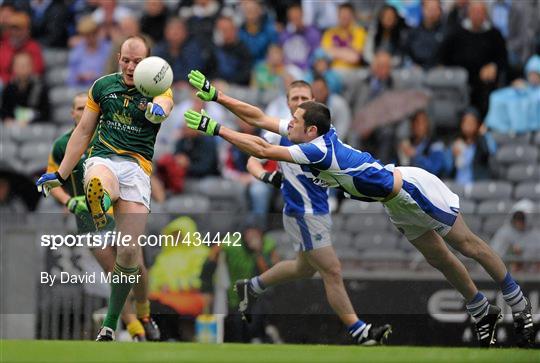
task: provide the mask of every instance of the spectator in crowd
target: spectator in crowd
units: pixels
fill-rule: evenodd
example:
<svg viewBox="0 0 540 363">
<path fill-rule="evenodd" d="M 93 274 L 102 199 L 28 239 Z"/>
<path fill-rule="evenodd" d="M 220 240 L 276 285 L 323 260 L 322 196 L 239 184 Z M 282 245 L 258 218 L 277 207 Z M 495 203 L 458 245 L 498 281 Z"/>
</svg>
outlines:
<svg viewBox="0 0 540 363">
<path fill-rule="evenodd" d="M 179 165 L 183 167 L 186 171 L 186 176 L 193 178 L 203 178 L 209 176 L 219 175 L 218 160 L 217 142 L 212 138 L 191 129 L 184 125 L 182 136 L 176 144 L 175 157 Z"/>
<path fill-rule="evenodd" d="M 215 0 L 194 0 L 191 5 L 185 6 L 181 0 L 179 3 L 179 8 L 178 12 L 179 16 L 187 22 L 190 38 L 192 37 L 197 38 L 197 40 L 202 47 L 208 47 L 208 51 L 213 43 L 214 32 L 216 23 L 221 13 L 221 6 L 219 2 Z"/>
<path fill-rule="evenodd" d="M 376 52 L 370 66 L 370 74 L 363 80 L 357 83 L 353 93 L 355 98 L 352 101 L 353 109 L 355 113 L 369 102 L 381 95 L 387 90 L 393 89 L 394 85 L 392 77 L 392 58 L 391 54 L 383 50 Z"/>
<path fill-rule="evenodd" d="M 156 44 L 160 42 L 164 39 L 164 26 L 167 22 L 168 16 L 168 10 L 163 0 L 146 0 L 145 2 L 144 11 L 141 18 L 140 23 L 142 33 L 147 34 L 151 38 L 153 43 Z"/>
<path fill-rule="evenodd" d="M 489 109 L 486 118 L 486 125 L 490 130 L 502 133 L 522 133 L 540 130 L 540 55 L 533 55 L 528 61 L 525 67 L 525 72 L 526 80 L 520 79 L 514 81 L 511 86 L 494 91 L 490 96 Z"/>
<path fill-rule="evenodd" d="M 77 26 L 77 31 L 84 38 L 69 52 L 68 65 L 69 70 L 67 82 L 71 87 L 89 87 L 98 78 L 104 74 L 107 60 L 111 50 L 111 45 L 109 41 L 99 36 L 98 30 L 98 26 L 91 16 L 82 17 Z"/>
<path fill-rule="evenodd" d="M 303 22 L 308 26 L 313 26 L 321 30 L 325 30 L 334 27 L 338 24 L 338 6 L 345 1 L 344 0 L 322 1 L 302 0 L 301 5 L 303 12 Z"/>
<path fill-rule="evenodd" d="M 93 20 L 97 23 L 102 34 L 107 40 L 112 40 L 119 24 L 121 23 L 124 18 L 133 15 L 130 9 L 117 3 L 117 0 L 97 0 L 98 7 L 96 9 L 92 14 Z"/>
<path fill-rule="evenodd" d="M 214 72 L 214 78 L 220 79 L 229 83 L 246 86 L 249 85 L 251 74 L 251 66 L 252 64 L 249 49 L 239 38 L 237 29 L 232 18 L 223 16 L 218 19 L 216 26 L 215 44 L 213 54 L 213 65 L 211 68 Z"/>
<path fill-rule="evenodd" d="M 444 40 L 440 48 L 440 63 L 449 66 L 459 66 L 464 68 L 468 71 L 471 90 L 471 102 L 480 112 L 484 117 L 488 109 L 489 94 L 497 87 L 498 82 L 502 80 L 507 69 L 507 53 L 504 39 L 499 31 L 491 25 L 487 16 L 486 4 L 482 2 L 472 2 L 468 7 L 468 16 L 456 30 L 450 33 Z"/>
<path fill-rule="evenodd" d="M 7 32 L 9 29 L 9 22 L 12 16 L 15 14 L 16 10 L 12 4 L 8 3 L 4 3 L 0 4 L 0 40 L 7 36 Z"/>
<path fill-rule="evenodd" d="M 12 74 L 11 71 L 14 57 L 17 53 L 24 52 L 30 54 L 33 64 L 33 71 L 40 76 L 44 74 L 44 62 L 40 45 L 30 36 L 30 18 L 26 13 L 20 12 L 15 12 L 7 20 L 7 30 L 4 37 L 0 41 L 0 78 L 3 84 L 7 84 L 10 80 Z"/>
<path fill-rule="evenodd" d="M 425 0 L 422 4 L 422 21 L 420 25 L 410 30 L 407 37 L 405 48 L 405 52 L 412 62 L 420 66 L 425 69 L 431 68 L 437 64 L 439 48 L 444 38 L 445 33 L 445 29 L 442 22 L 442 12 L 440 0 Z"/>
<path fill-rule="evenodd" d="M 355 84 L 353 91 L 354 98 L 351 102 L 353 106 L 353 115 L 355 115 L 366 105 L 377 98 L 383 95 L 385 91 L 394 89 L 394 84 L 391 73 L 392 71 L 392 56 L 384 50 L 380 50 L 375 55 L 370 67 L 370 72 L 368 76 Z M 350 143 L 377 156 L 382 162 L 389 163 L 395 160 L 395 138 L 396 126 L 389 126 L 377 128 L 373 130 L 367 130 L 363 135 L 352 135 L 348 138 Z"/>
<path fill-rule="evenodd" d="M 453 31 L 461 26 L 462 22 L 467 18 L 469 0 L 454 0 L 448 12 L 447 21 L 447 26 L 449 31 Z"/>
<path fill-rule="evenodd" d="M 534 227 L 531 222 L 536 217 L 534 203 L 527 199 L 524 199 L 517 202 L 512 208 L 510 212 L 510 218 L 496 232 L 490 243 L 496 253 L 505 259 L 520 258 L 525 259 L 530 256 L 537 256 L 540 251 L 540 230 Z M 514 261 L 509 264 L 514 272 L 521 270 L 524 265 L 518 261 Z"/>
<path fill-rule="evenodd" d="M 270 45 L 278 41 L 278 34 L 275 28 L 274 23 L 268 13 L 263 11 L 262 5 L 258 1 L 248 0 L 241 0 L 240 7 L 244 16 L 245 21 L 240 28 L 239 33 L 239 38 L 249 49 L 253 61 L 258 62 L 264 60 Z"/>
<path fill-rule="evenodd" d="M 231 145 L 227 145 L 222 157 L 223 162 L 222 175 L 226 178 L 234 181 L 244 186 L 246 189 L 250 210 L 256 217 L 264 217 L 269 213 L 271 199 L 274 192 L 273 186 L 265 183 L 253 177 L 247 170 L 246 166 L 250 155 Z M 237 123 L 240 132 L 256 135 L 258 130 L 252 126 L 238 119 Z"/>
<path fill-rule="evenodd" d="M 347 135 L 348 135 L 351 122 L 351 110 L 345 99 L 340 94 L 332 94 L 324 78 L 319 77 L 314 79 L 312 83 L 311 82 L 313 94 L 315 101 L 326 104 L 330 109 L 332 116 L 332 125 L 335 127 L 338 134 L 342 140 L 347 141 Z"/>
<path fill-rule="evenodd" d="M 196 316 L 202 313 L 205 306 L 205 295 L 201 293 L 201 272 L 210 250 L 205 244 L 196 244 L 197 223 L 191 218 L 184 216 L 174 219 L 161 230 L 161 236 L 169 236 L 180 243 L 175 245 L 163 244 L 161 250 L 149 271 L 149 296 L 153 318 L 160 328 L 162 341 L 192 341 L 194 336 L 194 324 Z M 191 241 L 190 245 L 181 241 Z"/>
<path fill-rule="evenodd" d="M 32 29 L 32 35 L 43 47 L 52 47 L 65 48 L 67 44 L 68 29 L 69 21 L 69 15 L 67 7 L 64 2 L 60 1 L 46 0 L 35 0 L 30 2 Z"/>
<path fill-rule="evenodd" d="M 141 33 L 140 24 L 137 18 L 131 15 L 122 18 L 118 25 L 111 31 L 111 48 L 106 64 L 105 74 L 115 73 L 119 71 L 118 64 L 118 56 L 122 43 L 127 39 L 134 36 L 140 36 L 146 39 L 148 44 L 152 45 L 151 39 L 145 34 Z"/>
<path fill-rule="evenodd" d="M 172 17 L 167 22 L 165 28 L 165 40 L 157 44 L 153 51 L 153 55 L 161 57 L 165 59 L 170 64 L 173 71 L 175 88 L 187 82 L 187 74 L 193 69 L 205 70 L 205 61 L 200 51 L 199 53 L 200 46 L 196 39 L 189 39 L 186 25 L 184 21 L 177 17 Z"/>
<path fill-rule="evenodd" d="M 13 76 L 7 85 L 2 95 L 2 107 L 0 113 L 2 119 L 4 123 L 11 123 L 15 121 L 22 125 L 37 121 L 49 121 L 49 105 L 47 89 L 40 77 L 34 73 L 31 55 L 24 52 L 16 54 L 13 60 L 12 71 Z"/>
<path fill-rule="evenodd" d="M 265 329 L 268 323 L 265 313 L 264 299 L 260 299 L 253 307 L 252 314 L 252 320 L 250 324 L 246 324 L 237 310 L 239 301 L 237 295 L 233 290 L 234 281 L 263 273 L 279 261 L 279 257 L 276 248 L 276 244 L 274 240 L 264 235 L 261 227 L 249 220 L 242 232 L 241 248 L 227 245 L 214 245 L 203 267 L 201 275 L 202 284 L 201 291 L 209 296 L 205 299 L 209 302 L 213 301 L 214 287 L 213 281 L 220 255 L 224 254 L 230 283 L 227 293 L 228 313 L 225 319 L 225 342 L 269 342 L 270 338 L 266 336 Z"/>
<path fill-rule="evenodd" d="M 338 25 L 325 31 L 322 37 L 321 46 L 332 59 L 332 67 L 337 70 L 342 70 L 344 71 L 357 68 L 361 63 L 366 34 L 364 29 L 356 24 L 356 19 L 353 6 L 349 3 L 339 4 Z"/>
<path fill-rule="evenodd" d="M 368 38 L 364 49 L 363 56 L 367 63 L 371 63 L 377 51 L 384 50 L 392 55 L 392 62 L 394 66 L 400 65 L 402 58 L 403 47 L 406 36 L 406 26 L 404 21 L 399 15 L 396 9 L 390 5 L 384 5 L 380 11 L 374 28 L 369 30 Z"/>
<path fill-rule="evenodd" d="M 451 164 L 448 159 L 444 143 L 433 138 L 431 134 L 431 126 L 429 118 L 426 111 L 422 110 L 417 112 L 412 116 L 410 124 L 410 137 L 400 142 L 398 149 L 399 165 L 419 167 L 431 173 L 441 177 L 451 170 Z"/>
<path fill-rule="evenodd" d="M 306 26 L 303 21 L 303 15 L 301 5 L 295 4 L 288 8 L 287 13 L 287 23 L 286 27 L 280 35 L 280 43 L 283 48 L 285 56 L 285 61 L 287 64 L 291 63 L 304 70 L 308 68 L 311 57 L 314 51 L 319 47 L 321 36 L 319 30 L 312 26 Z"/>
<path fill-rule="evenodd" d="M 3 217 L 3 223 L 7 222 L 5 218 L 11 215 L 20 215 L 28 211 L 27 207 L 23 201 L 19 196 L 12 192 L 10 181 L 6 178 L 2 176 L 0 179 L 0 213 Z"/>
<path fill-rule="evenodd" d="M 318 48 L 313 55 L 313 60 L 310 69 L 306 73 L 304 78 L 307 82 L 311 83 L 315 78 L 320 77 L 324 78 L 331 94 L 340 94 L 343 88 L 343 81 L 342 76 L 331 67 L 331 58 L 323 49 Z"/>
<path fill-rule="evenodd" d="M 252 84 L 256 89 L 273 93 L 283 92 L 290 79 L 298 79 L 302 77 L 302 72 L 299 68 L 292 64 L 286 65 L 284 61 L 283 49 L 278 44 L 271 44 L 268 49 L 266 60 L 255 65 L 252 80 Z"/>
<path fill-rule="evenodd" d="M 454 142 L 452 146 L 452 152 L 454 159 L 455 181 L 460 184 L 466 185 L 476 181 L 489 179 L 493 177 L 490 165 L 490 157 L 496 152 L 496 146 L 494 141 L 486 131 L 486 127 L 482 125 L 481 117 L 478 111 L 472 108 L 468 108 L 461 117 L 460 126 L 461 135 Z"/>
</svg>

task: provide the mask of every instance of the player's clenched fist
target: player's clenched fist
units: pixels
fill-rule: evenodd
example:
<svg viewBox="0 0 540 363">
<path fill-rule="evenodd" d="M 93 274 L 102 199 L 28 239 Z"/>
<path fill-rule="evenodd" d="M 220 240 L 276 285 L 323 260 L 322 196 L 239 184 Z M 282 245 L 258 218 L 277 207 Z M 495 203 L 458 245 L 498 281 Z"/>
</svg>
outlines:
<svg viewBox="0 0 540 363">
<path fill-rule="evenodd" d="M 193 110 L 189 109 L 184 113 L 184 117 L 189 128 L 197 130 L 204 132 L 209 135 L 214 136 L 219 135 L 219 130 L 221 125 L 207 115 L 203 109 L 200 113 Z"/>
<path fill-rule="evenodd" d="M 210 82 L 204 74 L 197 70 L 192 70 L 188 75 L 188 79 L 190 84 L 199 91 L 195 94 L 204 101 L 216 101 L 218 96 L 216 88 L 212 86 Z"/>
</svg>

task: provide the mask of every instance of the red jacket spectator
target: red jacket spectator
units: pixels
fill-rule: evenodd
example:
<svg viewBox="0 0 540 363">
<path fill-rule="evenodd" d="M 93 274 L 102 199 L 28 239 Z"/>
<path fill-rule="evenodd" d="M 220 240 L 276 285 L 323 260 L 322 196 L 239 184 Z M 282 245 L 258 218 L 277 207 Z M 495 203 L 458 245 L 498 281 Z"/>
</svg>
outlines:
<svg viewBox="0 0 540 363">
<path fill-rule="evenodd" d="M 3 83 L 7 84 L 11 77 L 11 66 L 15 54 L 21 52 L 27 53 L 32 57 L 33 63 L 33 68 L 36 74 L 42 75 L 44 71 L 44 63 L 40 45 L 30 37 L 30 19 L 28 15 L 22 12 L 16 12 L 8 21 L 8 28 L 3 39 L 0 39 L 0 78 Z"/>
</svg>

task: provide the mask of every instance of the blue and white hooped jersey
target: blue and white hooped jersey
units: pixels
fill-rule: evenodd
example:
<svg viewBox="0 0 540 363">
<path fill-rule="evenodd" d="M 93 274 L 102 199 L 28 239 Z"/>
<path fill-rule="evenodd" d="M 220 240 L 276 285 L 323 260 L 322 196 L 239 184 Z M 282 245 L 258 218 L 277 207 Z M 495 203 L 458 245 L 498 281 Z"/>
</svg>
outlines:
<svg viewBox="0 0 540 363">
<path fill-rule="evenodd" d="M 284 213 L 292 216 L 296 215 L 313 214 L 320 215 L 329 213 L 328 196 L 328 188 L 326 187 L 314 184 L 312 179 L 306 175 L 301 166 L 296 164 L 279 161 L 279 165 L 284 177 L 282 186 L 281 188 L 284 200 Z M 284 146 L 288 147 L 293 145 L 286 136 L 282 136 L 271 132 L 265 132 L 262 137 L 271 144 Z M 281 135 L 286 134 L 288 121 L 281 119 L 280 128 Z"/>
<path fill-rule="evenodd" d="M 349 198 L 367 201 L 379 201 L 387 197 L 392 191 L 394 182 L 393 171 L 394 165 L 384 165 L 372 157 L 370 153 L 357 150 L 339 140 L 333 127 L 330 131 L 308 143 L 293 145 L 288 148 L 294 161 L 299 164 L 308 176 L 310 172 L 315 183 L 322 186 L 338 188 L 344 191 Z"/>
</svg>

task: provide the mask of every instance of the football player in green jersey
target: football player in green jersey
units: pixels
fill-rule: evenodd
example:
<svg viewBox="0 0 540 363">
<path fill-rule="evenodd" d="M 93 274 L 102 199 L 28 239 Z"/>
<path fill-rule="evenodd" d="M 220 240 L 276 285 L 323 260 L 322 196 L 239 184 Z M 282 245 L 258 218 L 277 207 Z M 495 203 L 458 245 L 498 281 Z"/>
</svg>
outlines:
<svg viewBox="0 0 540 363">
<path fill-rule="evenodd" d="M 88 98 L 81 120 L 70 137 L 64 158 L 55 173 L 46 173 L 37 182 L 38 190 L 47 196 L 51 189 L 64 184 L 90 143 L 97 128 L 97 135 L 92 147 L 92 151 L 85 163 L 84 187 L 87 204 L 97 229 L 103 228 L 107 224 L 106 213 L 113 204 L 117 230 L 127 239 L 117 240 L 117 254 L 113 271 L 108 311 L 103 325 L 98 334 L 97 341 L 107 341 L 114 340 L 114 331 L 120 314 L 133 283 L 148 278 L 139 268 L 143 263 L 141 246 L 137 243 L 139 236 L 144 233 L 147 217 L 150 207 L 150 179 L 155 140 L 161 123 L 166 119 L 173 107 L 172 91 L 170 90 L 149 100 L 135 89 L 133 76 L 136 65 L 150 54 L 150 49 L 144 38 L 137 36 L 128 38 L 122 45 L 118 57 L 121 72 L 104 76 L 96 80 L 89 91 Z M 143 324 L 154 325 L 149 315 L 149 304 L 137 304 L 138 315 L 146 315 Z M 144 301 L 147 293 L 135 290 L 134 294 L 136 301 Z"/>
<path fill-rule="evenodd" d="M 91 145 L 87 151 L 83 154 L 79 162 L 73 170 L 66 184 L 59 188 L 52 189 L 50 193 L 59 203 L 66 206 L 69 211 L 75 215 L 77 226 L 77 232 L 80 234 L 90 233 L 95 231 L 95 227 L 89 212 L 85 199 L 83 184 L 84 167 L 84 163 L 91 149 Z M 137 341 L 142 341 L 146 340 L 146 335 L 144 327 L 136 315 L 133 309 L 133 305 L 128 300 L 124 306 L 121 317 L 126 326 L 128 331 L 133 339 Z M 58 166 L 64 158 L 67 144 L 74 129 L 72 129 L 59 137 L 54 143 L 48 161 L 47 173 L 53 173 L 58 170 Z M 109 272 L 113 270 L 116 253 L 114 247 L 110 246 L 106 248 L 92 248 L 91 252 L 98 262 L 104 271 Z M 82 116 L 88 98 L 87 93 L 79 93 L 73 99 L 71 114 L 76 127 Z M 113 213 L 108 213 L 107 218 L 108 221 L 105 229 L 110 230 L 114 229 L 114 221 L 111 215 Z M 147 290 L 143 284 L 136 284 L 133 289 L 140 289 Z M 145 268 L 143 265 L 139 268 Z"/>
</svg>

